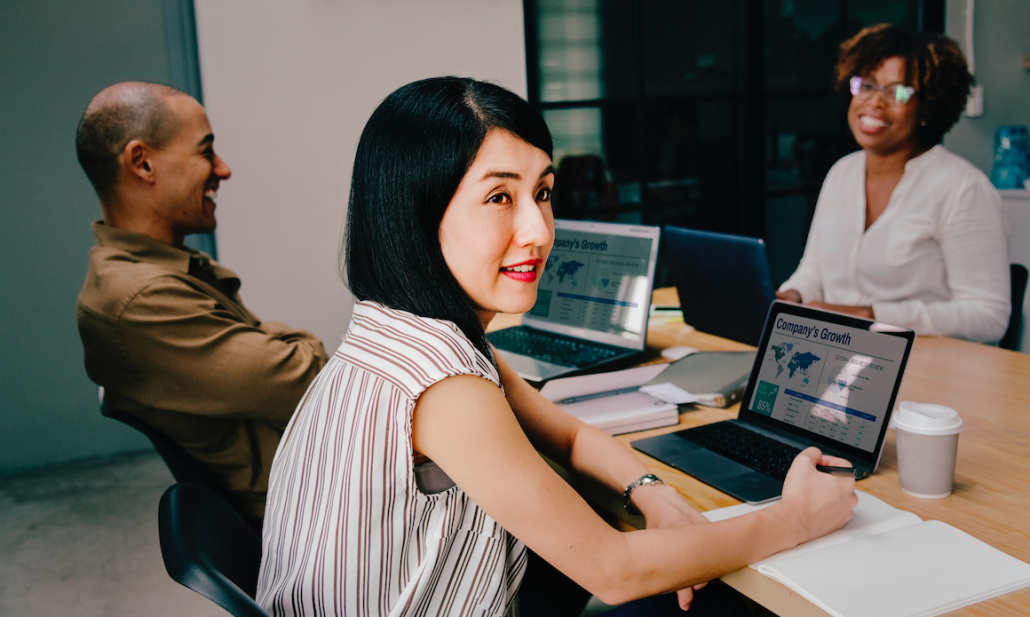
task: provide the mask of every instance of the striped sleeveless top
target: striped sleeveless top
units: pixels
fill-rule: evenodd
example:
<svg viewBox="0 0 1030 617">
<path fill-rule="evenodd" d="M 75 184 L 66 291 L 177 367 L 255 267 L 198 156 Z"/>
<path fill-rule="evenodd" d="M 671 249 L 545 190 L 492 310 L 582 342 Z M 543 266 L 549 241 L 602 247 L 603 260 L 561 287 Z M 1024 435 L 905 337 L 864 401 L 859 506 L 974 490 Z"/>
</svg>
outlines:
<svg viewBox="0 0 1030 617">
<path fill-rule="evenodd" d="M 274 616 L 406 617 L 411 616 L 518 616 L 517 591 L 526 567 L 526 548 L 483 511 L 456 485 L 436 493 L 420 490 L 413 467 L 411 437 L 412 412 L 417 399 L 427 387 L 447 377 L 462 374 L 479 375 L 499 385 L 496 369 L 451 322 L 424 318 L 369 302 L 358 302 L 343 343 L 312 384 L 285 431 L 272 466 L 262 538 L 263 550 L 256 601 Z"/>
</svg>

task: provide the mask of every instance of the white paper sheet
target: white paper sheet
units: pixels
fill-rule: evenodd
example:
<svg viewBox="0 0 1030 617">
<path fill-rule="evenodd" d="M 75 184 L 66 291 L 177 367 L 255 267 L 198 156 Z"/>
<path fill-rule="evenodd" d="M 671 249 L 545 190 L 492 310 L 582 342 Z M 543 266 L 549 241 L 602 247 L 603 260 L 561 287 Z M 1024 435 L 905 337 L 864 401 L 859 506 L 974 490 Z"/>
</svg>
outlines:
<svg viewBox="0 0 1030 617">
<path fill-rule="evenodd" d="M 647 386 L 641 386 L 640 391 L 656 399 L 677 405 L 697 402 L 700 398 L 668 382 Z"/>
</svg>

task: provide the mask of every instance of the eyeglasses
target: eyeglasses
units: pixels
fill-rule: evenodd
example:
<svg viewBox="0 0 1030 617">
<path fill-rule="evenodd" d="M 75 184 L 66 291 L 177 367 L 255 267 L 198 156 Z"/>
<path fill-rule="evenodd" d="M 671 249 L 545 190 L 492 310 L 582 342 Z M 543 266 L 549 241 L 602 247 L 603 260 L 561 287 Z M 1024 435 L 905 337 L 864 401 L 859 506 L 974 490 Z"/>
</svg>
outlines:
<svg viewBox="0 0 1030 617">
<path fill-rule="evenodd" d="M 874 82 L 855 75 L 850 80 L 850 91 L 853 96 L 861 100 L 867 100 L 878 90 L 884 103 L 890 106 L 900 106 L 909 102 L 916 93 L 914 88 L 898 83 L 879 85 Z"/>
</svg>

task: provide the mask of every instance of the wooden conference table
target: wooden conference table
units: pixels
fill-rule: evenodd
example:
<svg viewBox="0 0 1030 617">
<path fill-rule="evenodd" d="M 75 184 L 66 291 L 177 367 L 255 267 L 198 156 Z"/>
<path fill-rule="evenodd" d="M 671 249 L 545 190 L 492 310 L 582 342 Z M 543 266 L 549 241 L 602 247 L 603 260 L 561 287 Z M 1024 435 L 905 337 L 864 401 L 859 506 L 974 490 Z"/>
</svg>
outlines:
<svg viewBox="0 0 1030 617">
<path fill-rule="evenodd" d="M 858 489 L 873 494 L 893 506 L 916 514 L 924 520 L 941 520 L 1024 562 L 1030 562 L 1030 355 L 953 339 L 934 337 L 917 337 L 898 399 L 942 404 L 956 409 L 965 422 L 960 439 L 953 495 L 939 500 L 923 500 L 903 493 L 899 487 L 894 431 L 889 431 L 878 471 L 858 484 Z M 787 588 L 747 567 L 721 577 L 726 583 L 773 612 L 784 617 L 823 616 L 827 614 Z M 747 350 L 749 346 L 695 331 L 680 320 L 652 315 L 644 364 L 661 362 L 660 349 L 681 345 L 716 351 Z M 740 502 L 635 450 L 636 455 L 655 473 L 702 511 L 732 505 Z M 965 616 L 1030 616 L 1030 587 L 950 613 Z M 679 425 L 618 436 L 618 440 L 626 444 L 641 438 L 736 417 L 740 404 L 724 410 L 695 406 L 680 414 Z M 678 304 L 675 289 L 658 289 L 654 295 L 655 304 Z M 498 316 L 490 330 L 516 325 L 518 316 Z M 600 507 L 621 510 L 617 497 L 605 501 Z"/>
</svg>

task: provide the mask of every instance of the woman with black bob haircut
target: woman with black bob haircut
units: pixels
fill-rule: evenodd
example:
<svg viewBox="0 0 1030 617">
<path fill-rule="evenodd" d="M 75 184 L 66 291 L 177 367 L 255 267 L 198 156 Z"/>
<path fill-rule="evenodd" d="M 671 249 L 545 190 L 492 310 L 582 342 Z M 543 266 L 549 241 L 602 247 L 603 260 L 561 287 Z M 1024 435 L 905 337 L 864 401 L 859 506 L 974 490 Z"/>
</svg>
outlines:
<svg viewBox="0 0 1030 617">
<path fill-rule="evenodd" d="M 1011 308 L 1006 223 L 999 194 L 981 171 L 939 143 L 959 119 L 973 81 L 959 46 L 943 34 L 909 32 L 884 24 L 866 28 L 841 45 L 835 79 L 836 87 L 848 105 L 848 123 L 861 150 L 838 160 L 824 181 L 803 257 L 796 272 L 780 287 L 777 297 L 910 328 L 922 335 L 942 335 L 989 343 L 1000 341 L 1007 327 Z"/>
<path fill-rule="evenodd" d="M 855 504 L 854 481 L 816 472 L 816 464 L 847 465 L 812 448 L 800 453 L 787 477 L 781 503 L 729 521 L 709 523 L 673 489 L 654 477 L 630 451 L 603 432 L 568 415 L 542 397 L 490 349 L 483 332 L 497 313 L 523 313 L 534 306 L 539 275 L 553 243 L 551 137 L 540 115 L 523 100 L 499 86 L 464 78 L 444 77 L 414 82 L 390 94 L 372 115 L 359 141 L 353 173 L 346 252 L 350 288 L 359 300 L 343 343 L 310 387 L 286 429 L 271 469 L 257 600 L 272 615 L 476 615 L 557 615 L 577 615 L 585 601 L 567 603 L 582 587 L 609 603 L 624 603 L 612 615 L 665 615 L 689 608 L 694 615 L 748 615 L 739 598 L 722 586 L 694 593 L 715 577 L 843 526 Z M 647 529 L 623 534 L 609 526 L 544 461 L 538 452 L 614 491 L 645 517 Z"/>
<path fill-rule="evenodd" d="M 355 297 L 424 316 L 453 321 L 484 356 L 492 357 L 476 309 L 448 269 L 441 251 L 437 232 L 443 214 L 490 128 L 507 131 L 552 157 L 553 146 L 550 133 L 540 114 L 505 90 L 499 86 L 469 79 L 439 78 L 412 83 L 399 89 L 373 113 L 364 131 L 356 153 L 345 244 L 348 285 Z"/>
</svg>

